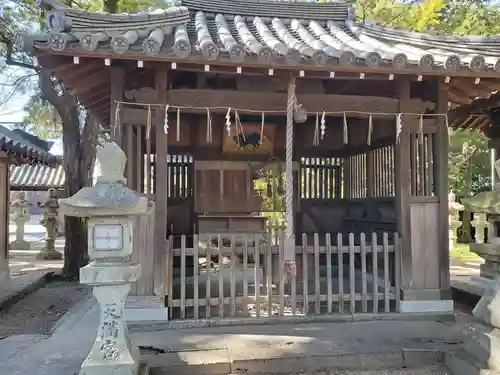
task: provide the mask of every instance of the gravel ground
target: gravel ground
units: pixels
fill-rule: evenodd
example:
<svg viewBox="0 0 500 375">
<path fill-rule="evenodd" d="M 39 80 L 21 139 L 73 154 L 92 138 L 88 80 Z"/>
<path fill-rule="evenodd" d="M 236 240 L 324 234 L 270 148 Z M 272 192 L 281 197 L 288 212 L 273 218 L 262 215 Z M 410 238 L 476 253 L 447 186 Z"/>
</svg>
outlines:
<svg viewBox="0 0 500 375">
<path fill-rule="evenodd" d="M 26 334 L 49 334 L 51 329 L 64 314 L 78 302 L 91 292 L 90 287 L 71 282 L 55 281 L 50 282 L 43 287 L 18 302 L 12 306 L 0 316 L 0 339 L 13 335 Z"/>
</svg>

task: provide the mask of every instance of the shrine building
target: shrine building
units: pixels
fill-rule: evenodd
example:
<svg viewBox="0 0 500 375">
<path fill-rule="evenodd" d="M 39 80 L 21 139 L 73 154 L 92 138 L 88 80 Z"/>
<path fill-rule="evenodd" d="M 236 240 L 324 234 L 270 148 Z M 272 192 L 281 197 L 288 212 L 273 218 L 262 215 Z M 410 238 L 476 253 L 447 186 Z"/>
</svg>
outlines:
<svg viewBox="0 0 500 375">
<path fill-rule="evenodd" d="M 500 43 L 496 38 L 442 36 L 385 27 L 356 21 L 350 2 L 312 3 L 259 0 L 182 0 L 179 6 L 137 14 L 108 14 L 68 8 L 52 0 L 42 0 L 48 30 L 40 34 L 18 34 L 15 47 L 35 57 L 42 69 L 50 70 L 100 122 L 127 155 L 126 184 L 155 201 L 154 213 L 138 220 L 139 233 L 133 257 L 142 264 L 142 277 L 134 288 L 134 294 L 156 298 L 174 319 L 283 316 L 287 315 L 449 312 L 453 310 L 450 287 L 448 237 L 448 105 L 495 90 L 500 74 Z"/>
</svg>

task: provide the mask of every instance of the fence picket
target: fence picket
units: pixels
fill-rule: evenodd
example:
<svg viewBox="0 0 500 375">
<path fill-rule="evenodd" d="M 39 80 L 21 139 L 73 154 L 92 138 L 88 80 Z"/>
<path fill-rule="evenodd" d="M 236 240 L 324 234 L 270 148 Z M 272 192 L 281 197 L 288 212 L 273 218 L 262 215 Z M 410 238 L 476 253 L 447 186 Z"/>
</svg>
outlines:
<svg viewBox="0 0 500 375">
<path fill-rule="evenodd" d="M 268 235 L 265 242 L 266 244 L 264 252 L 264 259 L 266 259 L 266 285 L 267 299 L 268 307 L 267 305 L 268 312 L 268 316 L 271 317 L 273 308 L 272 302 L 272 285 L 273 287 L 272 278 L 272 263 L 271 242 L 270 244 L 271 239 Z"/>
<path fill-rule="evenodd" d="M 296 258 L 302 274 L 297 281 L 297 268 L 287 278 L 284 271 L 284 244 L 282 235 L 276 246 L 270 242 L 271 236 L 256 235 L 252 236 L 231 234 L 201 237 L 193 234 L 191 247 L 187 247 L 189 237 L 182 235 L 177 249 L 173 248 L 175 239 L 171 236 L 166 242 L 167 250 L 167 288 L 169 312 L 173 318 L 185 319 L 190 318 L 199 319 L 201 314 L 208 319 L 215 317 L 236 317 L 250 313 L 249 304 L 254 301 L 256 318 L 260 318 L 262 314 L 261 307 L 266 310 L 265 317 L 313 313 L 310 304 L 314 302 L 314 314 L 329 313 L 367 313 L 369 309 L 374 313 L 400 311 L 401 259 L 400 239 L 398 233 L 393 234 L 393 244 L 388 233 L 383 233 L 380 242 L 376 233 L 371 233 L 371 244 L 367 241 L 365 233 L 360 233 L 358 242 L 355 234 L 349 232 L 345 247 L 343 234 L 338 232 L 336 246 L 332 244 L 331 234 L 326 234 L 323 238 L 317 233 L 313 234 L 312 244 L 308 244 L 308 234 L 302 233 L 302 242 L 296 249 Z M 249 297 L 251 285 L 249 270 L 254 267 L 255 292 Z M 200 288 L 205 284 L 205 294 L 200 300 Z M 321 275 L 322 266 L 326 271 L 326 277 Z M 174 272 L 174 263 L 181 268 Z M 297 283 L 301 291 L 297 296 Z M 193 256 L 193 264 L 187 260 Z M 371 262 L 367 259 L 371 251 Z M 380 305 L 382 300 L 384 305 L 383 310 Z M 205 267 L 202 261 L 205 257 Z"/>
<path fill-rule="evenodd" d="M 199 263 L 198 248 L 199 244 L 198 239 L 198 235 L 195 234 L 193 237 L 193 273 L 194 279 L 193 277 L 194 283 L 193 295 L 194 303 L 194 319 L 199 319 Z"/>
<path fill-rule="evenodd" d="M 293 270 L 292 268 L 292 270 L 290 278 L 291 288 L 291 311 L 292 315 L 296 315 L 297 301 L 296 282 L 297 284 L 297 268 L 295 263 Z M 282 249 L 283 247 L 283 241 L 281 241 L 282 243 Z M 297 258 L 297 254 L 295 257 Z"/>
<path fill-rule="evenodd" d="M 327 313 L 330 314 L 332 313 L 332 259 L 331 238 L 330 233 L 327 233 L 325 238 L 326 244 L 326 253 L 327 275 Z"/>
<path fill-rule="evenodd" d="M 303 273 L 302 277 L 303 285 L 303 312 L 306 316 L 308 313 L 308 306 L 309 302 L 308 301 L 308 266 L 307 262 L 308 258 L 307 245 L 307 236 L 304 232 L 302 235 L 302 247 L 303 269 Z"/>
<path fill-rule="evenodd" d="M 244 277 L 243 282 L 243 310 L 245 313 L 248 312 L 248 240 L 244 240 L 243 251 L 243 273 Z"/>
<path fill-rule="evenodd" d="M 383 233 L 383 240 L 384 262 L 384 312 L 390 312 L 389 291 L 390 291 L 389 268 L 389 258 L 388 237 L 388 233 Z"/>
<path fill-rule="evenodd" d="M 400 312 L 401 293 L 401 289 L 400 285 L 401 281 L 401 256 L 400 239 L 398 233 L 394 233 L 394 241 L 395 261 L 395 265 L 394 270 L 395 276 L 396 308 L 396 312 Z"/>
<path fill-rule="evenodd" d="M 362 297 L 362 312 L 366 313 L 368 310 L 367 304 L 368 298 L 366 273 L 367 275 L 366 258 L 367 257 L 366 250 L 366 238 L 365 233 L 361 233 L 360 237 L 361 259 L 361 263 L 362 281 L 361 285 L 362 291 L 361 293 Z"/>
<path fill-rule="evenodd" d="M 354 249 L 354 234 L 349 232 L 349 292 L 350 296 L 349 300 L 350 306 L 350 313 L 355 313 L 355 294 L 356 296 L 355 289 L 355 264 L 354 266 L 355 259 L 354 254 L 355 256 Z"/>
<path fill-rule="evenodd" d="M 319 239 L 319 236 L 317 232 L 314 235 L 314 259 L 315 281 L 315 312 L 318 316 L 320 313 L 320 268 L 319 270 L 320 264 Z"/>
<path fill-rule="evenodd" d="M 337 237 L 337 242 L 338 264 L 338 285 L 339 295 L 338 312 L 343 314 L 344 310 L 344 288 L 343 265 L 343 241 L 342 234 L 338 232 Z"/>
<path fill-rule="evenodd" d="M 372 280 L 373 288 L 373 313 L 378 313 L 378 298 L 379 300 L 378 293 L 378 253 L 377 234 L 373 232 L 372 237 L 372 264 L 373 282 Z"/>
<path fill-rule="evenodd" d="M 279 259 L 278 263 L 279 281 L 279 315 L 282 316 L 284 315 L 285 297 L 285 286 L 284 263 L 284 245 L 283 241 L 279 241 Z"/>
<path fill-rule="evenodd" d="M 231 297 L 230 301 L 231 309 L 231 316 L 236 316 L 236 280 L 235 276 L 236 270 L 236 260 L 237 262 L 235 247 L 236 246 L 235 241 L 235 237 L 236 236 L 232 235 L 231 240 L 231 247 L 230 280 L 231 280 L 230 285 L 230 293 Z M 244 235 L 244 243 L 248 239 Z"/>
<path fill-rule="evenodd" d="M 261 284 L 260 275 L 260 249 L 259 251 L 260 243 L 260 236 L 256 235 L 255 237 L 254 248 L 255 275 L 254 280 L 255 278 L 255 308 L 256 318 L 260 318 L 260 282 Z"/>
<path fill-rule="evenodd" d="M 186 286 L 186 272 L 185 274 L 186 268 L 186 240 L 185 236 L 182 236 L 181 241 L 181 293 L 180 300 L 181 298 L 180 314 L 182 319 L 186 318 L 185 314 Z"/>
<path fill-rule="evenodd" d="M 207 319 L 211 317 L 211 277 L 212 271 L 211 252 L 212 236 L 208 234 L 208 244 L 206 250 L 206 286 L 205 311 L 205 315 Z"/>
<path fill-rule="evenodd" d="M 224 314 L 224 281 L 223 276 L 224 262 L 223 251 L 224 251 L 223 247 L 223 243 L 221 234 L 219 234 L 217 239 L 218 249 L 218 297 L 219 317 L 223 318 Z"/>
</svg>

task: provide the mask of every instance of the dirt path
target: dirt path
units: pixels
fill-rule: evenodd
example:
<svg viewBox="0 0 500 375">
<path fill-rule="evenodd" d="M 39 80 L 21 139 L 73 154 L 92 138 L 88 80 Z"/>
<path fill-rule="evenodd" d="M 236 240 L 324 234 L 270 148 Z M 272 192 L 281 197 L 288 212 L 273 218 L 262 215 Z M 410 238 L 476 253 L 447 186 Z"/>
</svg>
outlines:
<svg viewBox="0 0 500 375">
<path fill-rule="evenodd" d="M 77 283 L 71 283 L 60 281 L 51 281 L 46 285 L 18 302 L 12 306 L 5 312 L 1 312 L 0 321 L 0 339 L 13 335 L 26 334 L 49 334 L 51 329 L 64 314 L 87 295 L 91 292 L 91 288 Z"/>
</svg>

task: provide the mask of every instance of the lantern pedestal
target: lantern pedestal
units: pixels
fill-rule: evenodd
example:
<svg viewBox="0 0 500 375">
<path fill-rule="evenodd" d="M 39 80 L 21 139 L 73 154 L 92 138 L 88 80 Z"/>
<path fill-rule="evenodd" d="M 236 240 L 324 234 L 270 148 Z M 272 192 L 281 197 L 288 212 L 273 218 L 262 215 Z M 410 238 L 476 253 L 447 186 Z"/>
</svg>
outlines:
<svg viewBox="0 0 500 375">
<path fill-rule="evenodd" d="M 94 295 L 100 305 L 101 316 L 97 336 L 90 352 L 81 367 L 80 375 L 101 375 L 105 374 L 128 375 L 138 375 L 140 355 L 138 347 L 132 344 L 129 338 L 128 331 L 124 317 L 125 300 L 131 288 L 131 283 L 137 281 L 141 274 L 141 267 L 137 264 L 99 264 L 93 262 L 80 270 L 80 283 L 94 285 Z"/>
</svg>

